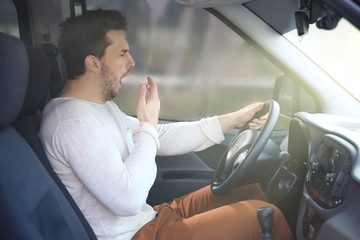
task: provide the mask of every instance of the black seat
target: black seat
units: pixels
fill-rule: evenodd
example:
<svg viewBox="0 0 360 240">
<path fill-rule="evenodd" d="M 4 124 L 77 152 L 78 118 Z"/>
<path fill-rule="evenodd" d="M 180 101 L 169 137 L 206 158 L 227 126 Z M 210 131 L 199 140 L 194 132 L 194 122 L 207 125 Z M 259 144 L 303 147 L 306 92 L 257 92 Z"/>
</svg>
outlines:
<svg viewBox="0 0 360 240">
<path fill-rule="evenodd" d="M 52 170 L 37 134 L 40 128 L 41 116 L 41 110 L 45 105 L 49 98 L 50 72 L 49 62 L 44 52 L 40 49 L 31 47 L 27 47 L 27 51 L 29 59 L 29 67 L 28 84 L 23 105 L 19 115 L 15 121 L 12 124 L 15 128 L 25 139 L 48 171 Z"/>
<path fill-rule="evenodd" d="M 67 192 L 65 188 L 65 194 L 61 189 L 62 183 L 54 181 L 57 177 L 52 170 L 48 172 L 39 159 L 41 147 L 37 141 L 37 130 L 31 126 L 38 126 L 39 116 L 34 117 L 38 107 L 28 101 L 29 96 L 22 108 L 26 90 L 28 89 L 27 97 L 33 93 L 33 99 L 37 99 L 40 92 L 45 92 L 45 99 L 47 95 L 46 90 L 33 89 L 33 86 L 47 86 L 43 83 L 38 85 L 30 83 L 27 89 L 28 75 L 28 56 L 25 48 L 19 39 L 0 33 L 0 152 L 0 239 L 96 239 L 95 235 L 78 209 L 70 204 L 73 199 L 64 197 Z M 36 150 L 36 154 L 24 138 L 19 132 L 27 136 L 29 141 Z M 36 121 L 27 121 L 28 115 L 30 119 L 36 119 Z M 21 109 L 21 116 L 15 121 Z M 19 133 L 14 127 L 18 127 Z M 21 130 L 22 126 L 26 131 Z"/>
</svg>

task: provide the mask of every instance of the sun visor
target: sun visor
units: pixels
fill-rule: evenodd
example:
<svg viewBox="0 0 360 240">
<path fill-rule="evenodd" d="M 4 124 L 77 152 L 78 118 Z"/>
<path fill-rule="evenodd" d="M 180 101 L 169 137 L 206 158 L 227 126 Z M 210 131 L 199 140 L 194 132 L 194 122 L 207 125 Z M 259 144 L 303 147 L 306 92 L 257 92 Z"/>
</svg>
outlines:
<svg viewBox="0 0 360 240">
<path fill-rule="evenodd" d="M 221 6 L 230 5 L 241 4 L 246 3 L 251 1 L 253 0 L 176 0 L 176 2 L 192 7 L 197 7 L 204 8 Z"/>
</svg>

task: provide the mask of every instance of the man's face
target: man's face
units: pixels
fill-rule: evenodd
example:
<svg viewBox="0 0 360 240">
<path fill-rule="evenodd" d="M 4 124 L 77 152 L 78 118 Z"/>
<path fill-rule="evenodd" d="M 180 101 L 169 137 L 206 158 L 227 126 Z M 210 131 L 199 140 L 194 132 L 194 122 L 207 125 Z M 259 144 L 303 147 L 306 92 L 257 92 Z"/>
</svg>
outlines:
<svg viewBox="0 0 360 240">
<path fill-rule="evenodd" d="M 100 59 L 101 63 L 101 80 L 100 85 L 101 91 L 105 101 L 111 100 L 116 97 L 119 91 L 122 87 L 122 78 L 129 75 L 129 69 L 135 66 L 135 64 L 129 52 L 129 46 L 121 30 L 112 30 L 107 33 L 108 40 L 111 44 L 106 48 L 105 53 Z"/>
</svg>

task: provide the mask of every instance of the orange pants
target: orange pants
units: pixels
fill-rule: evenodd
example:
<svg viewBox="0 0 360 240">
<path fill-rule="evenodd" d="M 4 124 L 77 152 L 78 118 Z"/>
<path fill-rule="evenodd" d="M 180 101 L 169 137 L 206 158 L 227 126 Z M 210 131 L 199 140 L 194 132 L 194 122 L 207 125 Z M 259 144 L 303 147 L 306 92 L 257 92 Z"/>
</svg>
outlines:
<svg viewBox="0 0 360 240">
<path fill-rule="evenodd" d="M 270 206 L 274 208 L 274 213 L 273 232 L 274 240 L 283 240 L 292 238 L 292 234 L 286 221 L 280 210 L 275 206 L 266 202 L 267 199 L 265 195 L 257 184 L 251 184 L 234 189 L 224 196 L 217 196 L 212 193 L 210 187 L 208 186 L 179 198 L 174 199 L 172 202 L 155 206 L 154 209 L 159 212 L 157 217 L 142 227 L 135 235 L 132 239 L 137 240 L 228 240 L 232 239 L 257 240 L 261 239 L 262 233 L 260 226 L 257 219 L 257 209 L 264 206 Z"/>
</svg>

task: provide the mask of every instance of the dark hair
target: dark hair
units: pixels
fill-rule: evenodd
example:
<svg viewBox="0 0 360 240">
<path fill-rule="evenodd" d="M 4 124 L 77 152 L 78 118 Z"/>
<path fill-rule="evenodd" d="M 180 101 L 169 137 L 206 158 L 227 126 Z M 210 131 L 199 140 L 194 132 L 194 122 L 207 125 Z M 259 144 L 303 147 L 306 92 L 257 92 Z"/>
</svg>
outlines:
<svg viewBox="0 0 360 240">
<path fill-rule="evenodd" d="M 69 18 L 64 22 L 60 24 L 61 32 L 59 39 L 58 46 L 65 63 L 68 79 L 74 79 L 84 74 L 85 72 L 85 67 L 84 63 L 86 56 L 93 55 L 99 58 L 103 56 L 106 48 L 112 43 L 106 38 L 106 33 L 111 30 L 126 30 L 127 26 L 127 22 L 125 16 L 117 10 L 104 10 L 100 9 L 93 11 L 88 11 L 80 16 Z"/>
</svg>

